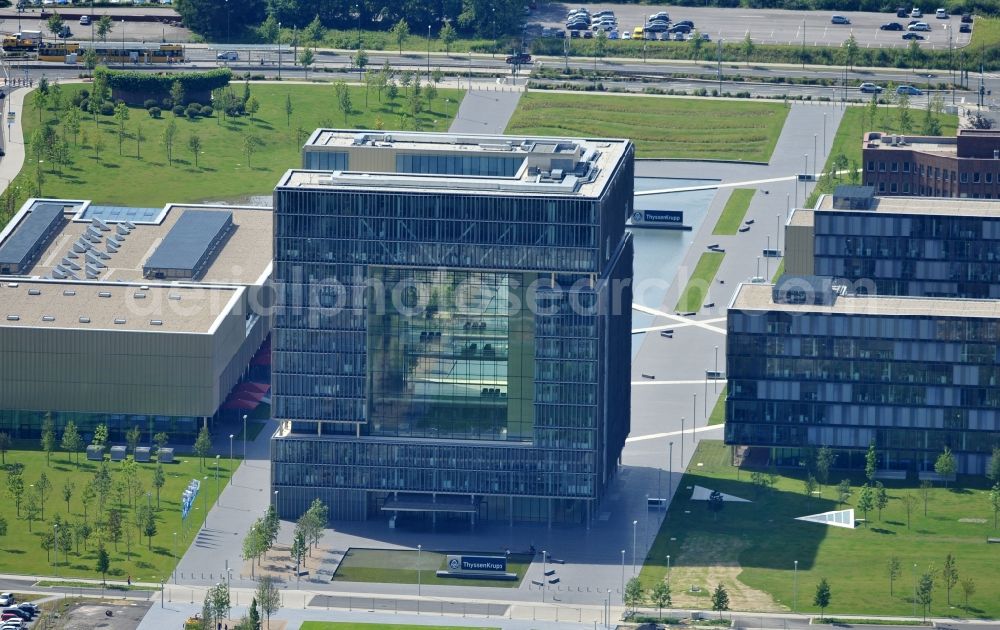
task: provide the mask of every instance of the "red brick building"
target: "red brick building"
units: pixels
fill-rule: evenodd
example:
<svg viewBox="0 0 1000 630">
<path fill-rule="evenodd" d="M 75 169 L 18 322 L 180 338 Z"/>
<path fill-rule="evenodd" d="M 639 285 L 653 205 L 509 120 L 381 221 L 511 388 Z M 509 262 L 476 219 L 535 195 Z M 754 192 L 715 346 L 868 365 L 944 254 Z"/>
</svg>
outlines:
<svg viewBox="0 0 1000 630">
<path fill-rule="evenodd" d="M 862 157 L 863 185 L 875 187 L 878 196 L 905 195 L 931 197 L 957 197 L 991 199 L 1000 199 L 1000 130 L 960 129 L 956 137 L 892 135 L 879 132 L 866 132 L 863 144 Z"/>
</svg>

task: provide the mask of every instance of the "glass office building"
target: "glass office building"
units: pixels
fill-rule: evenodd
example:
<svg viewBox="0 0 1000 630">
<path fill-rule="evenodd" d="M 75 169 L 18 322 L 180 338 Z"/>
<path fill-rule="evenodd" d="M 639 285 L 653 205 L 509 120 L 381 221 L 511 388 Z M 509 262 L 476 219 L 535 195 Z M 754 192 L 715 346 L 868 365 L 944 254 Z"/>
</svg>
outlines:
<svg viewBox="0 0 1000 630">
<path fill-rule="evenodd" d="M 729 306 L 727 329 L 727 362 L 728 380 L 725 438 L 726 444 L 770 448 L 773 463 L 797 466 L 809 450 L 826 445 L 842 452 L 836 465 L 863 467 L 865 449 L 874 441 L 879 452 L 879 468 L 930 471 L 945 446 L 955 451 L 959 473 L 982 474 L 994 447 L 1000 444 L 1000 357 L 997 350 L 1000 339 L 1000 303 L 989 300 L 947 300 L 931 298 L 843 295 L 829 278 L 784 276 L 777 285 L 742 285 Z"/>
<path fill-rule="evenodd" d="M 875 197 L 872 187 L 844 187 L 834 194 L 822 197 L 814 210 L 796 210 L 786 229 L 790 259 L 785 263 L 789 273 L 836 277 L 850 283 L 852 290 L 879 294 L 984 299 L 1000 299 L 1000 208 L 995 201 L 953 198 Z"/>
<path fill-rule="evenodd" d="M 614 470 L 629 429 L 629 370 L 632 241 L 624 228 L 632 203 L 634 149 L 628 141 L 317 130 L 303 149 L 303 170 L 289 171 L 275 188 L 275 277 L 278 288 L 273 343 L 273 415 L 282 425 L 272 442 L 272 483 L 281 516 L 295 519 L 317 496 L 330 506 L 333 519 L 401 518 L 418 520 L 588 522 Z"/>
</svg>

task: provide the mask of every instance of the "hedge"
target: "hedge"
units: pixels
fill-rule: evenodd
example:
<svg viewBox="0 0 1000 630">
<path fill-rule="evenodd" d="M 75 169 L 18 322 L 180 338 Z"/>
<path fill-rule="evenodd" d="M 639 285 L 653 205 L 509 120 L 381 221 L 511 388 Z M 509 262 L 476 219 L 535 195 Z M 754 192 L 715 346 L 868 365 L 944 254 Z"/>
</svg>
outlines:
<svg viewBox="0 0 1000 630">
<path fill-rule="evenodd" d="M 184 88 L 185 92 L 194 93 L 209 92 L 228 85 L 232 78 L 232 72 L 227 67 L 200 72 L 158 73 L 151 73 L 129 70 L 115 70 L 104 67 L 99 67 L 94 72 L 95 78 L 102 75 L 111 89 L 135 93 L 141 92 L 150 94 L 159 93 L 169 93 L 174 82 L 179 81 Z"/>
</svg>

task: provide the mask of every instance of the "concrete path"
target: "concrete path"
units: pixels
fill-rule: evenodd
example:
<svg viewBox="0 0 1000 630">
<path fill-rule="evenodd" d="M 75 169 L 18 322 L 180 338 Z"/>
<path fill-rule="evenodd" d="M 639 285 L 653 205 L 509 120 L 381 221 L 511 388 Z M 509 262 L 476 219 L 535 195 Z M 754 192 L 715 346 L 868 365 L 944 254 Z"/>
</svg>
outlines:
<svg viewBox="0 0 1000 630">
<path fill-rule="evenodd" d="M 503 134 L 524 90 L 520 87 L 502 86 L 504 91 L 492 91 L 488 89 L 475 89 L 467 91 L 449 131 L 453 133 Z"/>
<path fill-rule="evenodd" d="M 0 122 L 3 130 L 3 145 L 5 154 L 0 160 L 0 194 L 9 187 L 11 180 L 15 178 L 22 168 L 25 158 L 25 146 L 21 123 L 24 97 L 32 90 L 21 88 L 8 92 L 6 97 L 5 112 L 15 112 L 15 119 L 14 124 L 8 125 L 5 120 Z"/>
</svg>

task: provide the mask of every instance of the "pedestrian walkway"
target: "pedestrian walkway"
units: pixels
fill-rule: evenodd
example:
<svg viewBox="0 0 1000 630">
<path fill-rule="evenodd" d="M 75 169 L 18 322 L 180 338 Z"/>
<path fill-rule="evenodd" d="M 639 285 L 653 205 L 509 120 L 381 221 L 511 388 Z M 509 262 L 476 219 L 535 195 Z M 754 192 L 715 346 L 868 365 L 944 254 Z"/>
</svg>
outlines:
<svg viewBox="0 0 1000 630">
<path fill-rule="evenodd" d="M 452 133 L 469 133 L 495 135 L 504 133 L 505 129 L 517 106 L 523 91 L 519 89 L 511 91 L 491 91 L 474 89 L 466 92 L 456 116 L 448 130 Z"/>
<path fill-rule="evenodd" d="M 23 104 L 25 96 L 33 90 L 26 89 L 15 89 L 7 94 L 6 101 L 7 112 L 12 112 L 16 115 L 13 124 L 3 124 L 6 129 L 3 133 L 4 156 L 0 160 L 0 194 L 7 189 L 23 167 L 25 158 L 25 146 L 21 123 L 21 119 L 23 111 Z"/>
</svg>

